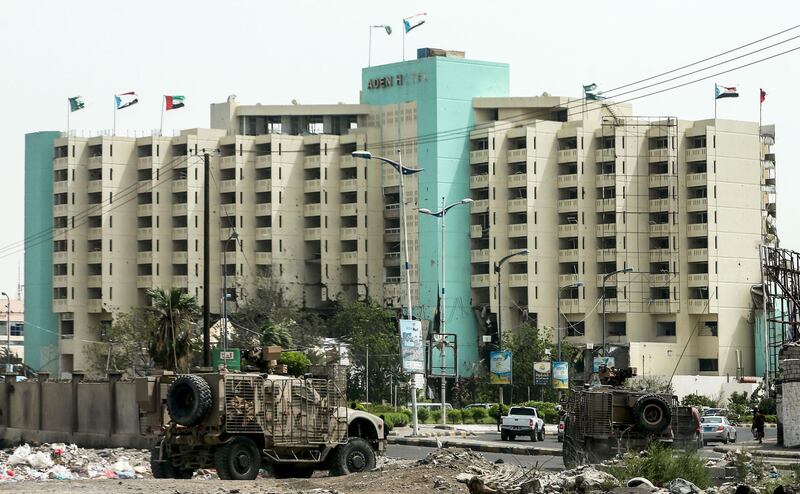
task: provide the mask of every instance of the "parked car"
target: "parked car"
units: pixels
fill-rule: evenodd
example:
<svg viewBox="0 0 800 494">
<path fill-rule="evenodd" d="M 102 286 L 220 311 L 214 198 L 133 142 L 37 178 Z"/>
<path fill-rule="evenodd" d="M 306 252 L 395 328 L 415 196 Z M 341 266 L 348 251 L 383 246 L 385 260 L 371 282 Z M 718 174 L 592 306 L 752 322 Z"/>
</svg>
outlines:
<svg viewBox="0 0 800 494">
<path fill-rule="evenodd" d="M 490 409 L 494 405 L 491 403 L 473 403 L 467 405 L 462 408 L 466 409 L 479 408 Z"/>
<path fill-rule="evenodd" d="M 416 403 L 418 411 L 421 408 L 426 408 L 432 412 L 441 410 L 441 403 L 435 402 L 437 403 L 431 402 L 420 402 Z M 454 409 L 450 403 L 445 403 L 445 411 L 450 411 Z M 407 404 L 408 408 L 412 408 L 413 405 L 410 403 Z"/>
<path fill-rule="evenodd" d="M 560 443 L 564 441 L 565 421 L 565 417 L 566 416 L 562 415 L 559 420 L 557 434 L 557 441 Z"/>
<path fill-rule="evenodd" d="M 533 407 L 511 407 L 507 415 L 502 417 L 501 432 L 501 441 L 514 440 L 517 435 L 521 435 L 530 437 L 531 441 L 544 441 L 545 427 L 544 421 L 538 415 L 538 411 Z"/>
<path fill-rule="evenodd" d="M 725 416 L 704 416 L 701 418 L 702 424 L 702 438 L 704 445 L 711 441 L 720 441 L 725 444 L 729 442 L 736 442 L 736 429 Z"/>
</svg>

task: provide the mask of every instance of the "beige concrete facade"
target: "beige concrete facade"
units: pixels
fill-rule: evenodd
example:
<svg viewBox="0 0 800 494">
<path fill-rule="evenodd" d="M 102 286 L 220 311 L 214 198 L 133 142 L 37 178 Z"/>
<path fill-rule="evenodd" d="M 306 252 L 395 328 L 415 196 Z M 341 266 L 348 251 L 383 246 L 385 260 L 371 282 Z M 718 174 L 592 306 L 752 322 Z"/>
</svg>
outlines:
<svg viewBox="0 0 800 494">
<path fill-rule="evenodd" d="M 0 346 L 4 347 L 9 346 L 11 354 L 17 357 L 23 358 L 24 348 L 24 304 L 22 300 L 11 299 L 10 302 L 3 296 L 0 300 Z M 11 330 L 10 335 L 7 333 L 9 321 Z M 0 364 L 5 363 L 1 358 Z"/>
</svg>

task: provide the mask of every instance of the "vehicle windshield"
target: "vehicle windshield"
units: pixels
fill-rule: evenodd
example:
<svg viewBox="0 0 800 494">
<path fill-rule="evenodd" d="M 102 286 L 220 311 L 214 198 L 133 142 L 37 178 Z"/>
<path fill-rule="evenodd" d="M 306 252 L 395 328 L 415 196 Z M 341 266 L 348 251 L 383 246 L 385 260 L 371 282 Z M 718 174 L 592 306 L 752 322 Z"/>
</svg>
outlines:
<svg viewBox="0 0 800 494">
<path fill-rule="evenodd" d="M 532 416 L 536 415 L 536 410 L 533 408 L 511 408 L 509 411 L 509 415 L 525 415 Z"/>
<path fill-rule="evenodd" d="M 722 423 L 723 421 L 723 417 L 711 416 L 706 416 L 708 417 L 703 417 L 703 423 Z"/>
</svg>

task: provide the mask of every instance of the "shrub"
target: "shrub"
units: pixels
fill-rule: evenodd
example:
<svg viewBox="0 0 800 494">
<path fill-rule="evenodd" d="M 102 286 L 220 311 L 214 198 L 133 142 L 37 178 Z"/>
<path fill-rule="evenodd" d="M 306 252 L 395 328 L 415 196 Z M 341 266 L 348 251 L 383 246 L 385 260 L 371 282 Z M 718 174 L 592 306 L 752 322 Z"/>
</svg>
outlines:
<svg viewBox="0 0 800 494">
<path fill-rule="evenodd" d="M 710 407 L 716 407 L 716 403 L 713 399 L 703 395 L 695 394 L 688 394 L 682 399 L 681 404 L 685 406 L 694 406 L 701 407 L 705 406 Z"/>
<path fill-rule="evenodd" d="M 482 423 L 484 419 L 488 417 L 488 411 L 484 408 L 480 407 L 476 407 L 468 410 L 464 410 L 463 413 L 469 413 L 476 424 Z"/>
<path fill-rule="evenodd" d="M 500 416 L 505 415 L 508 411 L 509 407 L 507 405 L 493 404 L 489 411 L 489 415 L 496 421 Z"/>
<path fill-rule="evenodd" d="M 419 407 L 417 411 L 418 420 L 423 423 L 427 421 L 427 420 L 430 416 L 430 410 L 427 410 L 429 409 L 423 407 Z"/>
<path fill-rule="evenodd" d="M 434 423 L 439 423 L 441 420 L 442 414 L 440 410 L 433 410 L 430 414 L 431 417 Z"/>
<path fill-rule="evenodd" d="M 454 424 L 457 423 L 461 423 L 462 421 L 462 410 L 456 409 L 452 409 L 454 410 L 449 410 L 447 413 L 447 418 L 449 422 Z"/>
<path fill-rule="evenodd" d="M 287 352 L 282 352 L 279 359 L 278 364 L 287 365 L 287 370 L 290 375 L 297 376 L 302 376 L 307 370 L 311 362 L 307 356 L 304 353 L 295 351 L 291 351 Z"/>
<path fill-rule="evenodd" d="M 401 413 L 390 412 L 388 413 L 382 414 L 387 430 L 391 430 L 396 427 L 403 427 L 408 425 L 410 420 L 405 414 Z"/>
<path fill-rule="evenodd" d="M 410 408 L 405 407 L 401 407 L 399 410 L 399 413 L 401 413 L 407 416 L 409 421 L 410 421 L 412 416 L 412 412 Z"/>
<path fill-rule="evenodd" d="M 683 478 L 695 484 L 703 490 L 710 485 L 710 473 L 705 465 L 707 461 L 695 452 L 683 452 L 673 457 L 673 451 L 657 442 L 653 442 L 649 447 L 645 454 L 625 454 L 623 465 L 611 468 L 609 472 L 623 482 L 633 477 L 645 477 L 658 486 L 664 486 L 675 478 Z"/>
</svg>

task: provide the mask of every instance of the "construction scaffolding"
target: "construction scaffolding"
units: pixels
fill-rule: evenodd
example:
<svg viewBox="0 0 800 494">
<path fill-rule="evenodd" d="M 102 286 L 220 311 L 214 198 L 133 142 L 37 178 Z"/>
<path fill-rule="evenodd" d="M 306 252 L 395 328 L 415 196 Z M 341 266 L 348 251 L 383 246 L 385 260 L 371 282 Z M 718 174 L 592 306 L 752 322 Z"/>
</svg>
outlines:
<svg viewBox="0 0 800 494">
<path fill-rule="evenodd" d="M 766 304 L 756 301 L 756 309 L 761 311 L 760 319 L 765 321 L 763 338 L 767 375 L 770 380 L 775 378 L 778 368 L 779 352 L 786 343 L 798 341 L 798 331 L 800 306 L 798 302 L 800 298 L 800 253 L 794 251 L 762 245 L 760 254 L 762 262 L 763 282 L 760 288 L 754 286 L 754 294 L 762 296 L 753 298 L 766 300 Z"/>
</svg>

